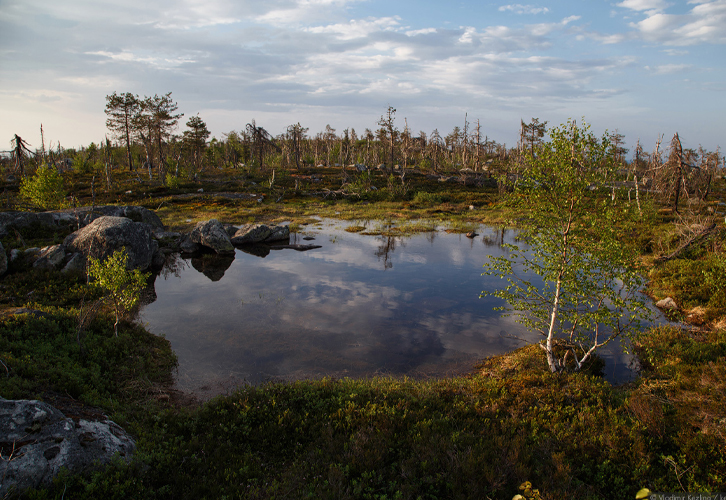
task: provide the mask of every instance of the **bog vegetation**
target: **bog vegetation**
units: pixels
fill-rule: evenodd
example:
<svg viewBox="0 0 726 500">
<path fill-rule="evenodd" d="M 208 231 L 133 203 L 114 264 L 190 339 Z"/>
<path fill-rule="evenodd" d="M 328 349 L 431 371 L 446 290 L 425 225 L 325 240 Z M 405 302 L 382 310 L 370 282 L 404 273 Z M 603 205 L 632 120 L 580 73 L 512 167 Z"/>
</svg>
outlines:
<svg viewBox="0 0 726 500">
<path fill-rule="evenodd" d="M 533 312 L 531 325 L 547 335 L 557 326 L 559 341 L 544 342 L 545 354 L 534 345 L 484 360 L 467 375 L 435 380 L 320 380 L 249 387 L 202 404 L 171 389 L 175 359 L 168 342 L 145 331 L 122 313 L 132 308 L 144 279 L 124 272 L 121 254 L 114 261 L 91 264 L 90 275 L 38 270 L 18 258 L 0 281 L 0 397 L 45 399 L 72 415 L 105 414 L 137 437 L 137 452 L 131 464 L 120 462 L 86 476 L 61 475 L 50 489 L 25 492 L 25 498 L 513 498 L 633 498 L 644 486 L 653 491 L 710 492 L 726 490 L 726 234 L 724 224 L 726 193 L 721 152 L 685 148 L 677 132 L 667 144 L 660 138 L 649 152 L 639 142 L 632 152 L 624 148 L 624 137 L 616 132 L 595 139 L 583 123 L 551 127 L 537 119 L 521 123 L 519 143 L 510 148 L 484 135 L 482 124 L 465 122 L 448 134 L 413 132 L 390 106 L 372 130 L 331 129 L 314 134 L 298 122 L 275 136 L 253 121 L 216 139 L 198 114 L 188 119 L 182 134 L 175 133 L 182 117 L 170 93 L 148 97 L 114 93 L 107 97 L 108 136 L 79 150 L 41 143 L 35 148 L 16 135 L 2 161 L 3 210 L 33 210 L 113 203 L 140 204 L 156 210 L 167 226 L 181 230 L 202 219 L 305 222 L 311 215 L 387 220 L 386 231 L 403 233 L 443 223 L 463 233 L 484 222 L 519 227 L 540 253 L 530 257 L 531 269 L 551 278 L 552 287 L 542 296 L 510 272 L 511 262 L 492 263 L 490 270 L 515 279 L 507 297 L 512 305 Z M 643 278 L 652 298 L 672 297 L 679 307 L 668 314 L 687 323 L 634 331 L 633 346 L 643 368 L 637 380 L 616 388 L 599 377 L 596 351 L 589 351 L 597 323 L 620 329 L 629 319 L 596 306 L 619 303 L 612 283 L 637 283 Z M 60 242 L 64 233 L 28 226 L 10 231 L 1 239 L 5 251 Z"/>
</svg>

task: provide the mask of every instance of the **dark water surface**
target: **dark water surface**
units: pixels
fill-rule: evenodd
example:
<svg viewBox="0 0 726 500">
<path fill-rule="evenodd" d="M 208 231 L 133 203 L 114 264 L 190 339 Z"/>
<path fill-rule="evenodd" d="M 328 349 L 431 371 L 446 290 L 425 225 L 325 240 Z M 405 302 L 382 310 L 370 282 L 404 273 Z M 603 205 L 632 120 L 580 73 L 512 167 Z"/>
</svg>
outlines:
<svg viewBox="0 0 726 500">
<path fill-rule="evenodd" d="M 290 249 L 270 251 L 264 258 L 237 250 L 234 259 L 178 259 L 176 273 L 156 278 L 156 300 L 142 309 L 140 317 L 150 331 L 168 338 L 179 359 L 177 388 L 207 397 L 230 390 L 243 383 L 257 384 L 271 380 L 291 380 L 325 377 L 367 377 L 377 375 L 424 377 L 468 373 L 482 357 L 507 352 L 523 345 L 511 335 L 533 341 L 539 339 L 510 318 L 492 309 L 503 303 L 494 297 L 478 298 L 481 291 L 501 286 L 501 280 L 480 275 L 488 255 L 502 255 L 501 242 L 513 242 L 514 232 L 481 227 L 476 238 L 441 231 L 406 237 L 381 237 L 345 232 L 346 222 L 324 220 L 292 236 L 293 243 L 322 245 L 322 248 L 301 252 Z M 632 377 L 631 359 L 616 346 L 603 353 L 607 363 L 606 373 L 609 380 L 620 383 Z"/>
</svg>

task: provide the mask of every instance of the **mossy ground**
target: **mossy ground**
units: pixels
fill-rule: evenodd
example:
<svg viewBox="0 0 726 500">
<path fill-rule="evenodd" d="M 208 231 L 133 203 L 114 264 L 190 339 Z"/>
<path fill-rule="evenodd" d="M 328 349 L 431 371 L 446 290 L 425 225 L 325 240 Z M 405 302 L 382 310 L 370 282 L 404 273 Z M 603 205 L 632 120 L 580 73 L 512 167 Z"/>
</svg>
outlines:
<svg viewBox="0 0 726 500">
<path fill-rule="evenodd" d="M 549 374 L 541 351 L 535 345 L 485 360 L 469 376 L 422 381 L 408 379 L 324 380 L 246 387 L 202 405 L 181 403 L 169 387 L 175 358 L 167 342 L 126 321 L 115 339 L 109 310 L 89 318 L 79 336 L 79 316 L 97 297 L 80 276 L 13 266 L 2 281 L 0 305 L 6 314 L 0 323 L 0 395 L 7 398 L 43 398 L 80 413 L 105 413 L 137 437 L 138 449 L 132 464 L 118 463 L 88 476 L 59 476 L 51 489 L 26 492 L 26 498 L 511 498 L 525 479 L 532 482 L 545 499 L 576 498 L 632 498 L 642 486 L 655 491 L 723 491 L 726 487 L 726 339 L 722 307 L 703 288 L 703 276 L 717 284 L 723 256 L 721 240 L 709 240 L 668 264 L 652 263 L 659 245 L 673 245 L 668 214 L 653 211 L 647 226 L 621 229 L 641 249 L 645 269 L 651 269 L 651 293 L 659 298 L 668 292 L 685 308 L 704 307 L 706 319 L 697 331 L 665 326 L 643 332 L 633 345 L 644 366 L 640 378 L 625 387 L 613 387 L 598 376 L 585 373 Z M 317 217 L 394 221 L 393 227 L 428 228 L 437 222 L 459 231 L 478 223 L 526 224 L 526 209 L 498 202 L 495 190 L 451 186 L 412 177 L 415 191 L 429 194 L 388 200 L 385 179 L 374 179 L 379 192 L 341 200 L 309 193 L 340 188 L 342 173 L 295 192 L 293 177 L 277 176 L 274 187 L 260 188 L 267 200 L 261 203 L 226 199 L 204 194 L 189 199 L 174 196 L 198 190 L 247 192 L 264 185 L 265 179 L 232 172 L 173 190 L 139 182 L 130 176 L 107 193 L 95 185 L 96 203 L 137 203 L 155 209 L 172 229 L 189 228 L 194 221 L 215 217 L 226 222 L 287 221 L 301 224 Z M 5 247 L 62 239 L 62 234 L 39 237 L 32 233 L 6 236 Z M 90 182 L 80 175 L 73 180 L 76 197 L 88 204 Z M 20 306 L 40 312 L 12 315 Z"/>
</svg>

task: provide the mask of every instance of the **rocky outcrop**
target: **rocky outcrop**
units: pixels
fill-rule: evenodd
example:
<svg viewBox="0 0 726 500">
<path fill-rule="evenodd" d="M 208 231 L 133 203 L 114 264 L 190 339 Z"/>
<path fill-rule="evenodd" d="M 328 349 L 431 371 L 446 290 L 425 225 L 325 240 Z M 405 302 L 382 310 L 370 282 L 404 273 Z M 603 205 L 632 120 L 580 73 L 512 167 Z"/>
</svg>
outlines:
<svg viewBox="0 0 726 500">
<path fill-rule="evenodd" d="M 101 206 L 99 207 L 81 207 L 51 212 L 30 212 L 18 211 L 0 212 L 0 237 L 6 236 L 11 228 L 20 229 L 36 225 L 52 228 L 62 228 L 77 229 L 85 226 L 97 219 L 104 216 L 126 217 L 136 222 L 142 222 L 148 224 L 154 228 L 163 228 L 162 222 L 154 212 L 143 207 L 133 206 Z"/>
<path fill-rule="evenodd" d="M 234 247 L 227 232 L 222 224 L 216 219 L 212 219 L 207 221 L 199 222 L 189 235 L 189 241 L 196 244 L 209 248 L 220 254 L 234 254 Z"/>
<path fill-rule="evenodd" d="M 32 400 L 7 400 L 0 398 L 0 443 L 4 456 L 0 463 L 0 497 L 5 498 L 10 494 L 27 489 L 50 485 L 53 479 L 63 467 L 74 473 L 83 473 L 99 466 L 108 464 L 116 454 L 129 461 L 135 448 L 134 440 L 121 428 L 109 420 L 98 422 L 83 420 L 75 422 L 53 407 L 43 402 Z"/>
<path fill-rule="evenodd" d="M 290 233 L 288 226 L 269 226 L 262 224 L 249 224 L 241 227 L 236 231 L 234 237 L 230 239 L 234 245 L 242 245 L 289 240 Z"/>
<path fill-rule="evenodd" d="M 74 221 L 78 220 L 81 226 L 85 226 L 91 223 L 98 218 L 106 216 L 117 217 L 125 217 L 130 219 L 135 222 L 139 222 L 147 224 L 153 228 L 163 229 L 163 224 L 154 211 L 138 206 L 120 206 L 108 205 L 110 206 L 90 207 L 82 207 L 75 209 L 70 209 L 60 212 L 65 216 L 71 216 Z"/>
<path fill-rule="evenodd" d="M 125 217 L 104 216 L 95 220 L 87 226 L 71 234 L 64 240 L 65 251 L 81 253 L 85 258 L 92 257 L 103 260 L 121 248 L 125 248 L 128 254 L 127 269 L 147 270 L 152 264 L 154 255 L 158 249 L 158 243 L 152 237 L 151 227 L 147 224 L 133 221 Z"/>
</svg>

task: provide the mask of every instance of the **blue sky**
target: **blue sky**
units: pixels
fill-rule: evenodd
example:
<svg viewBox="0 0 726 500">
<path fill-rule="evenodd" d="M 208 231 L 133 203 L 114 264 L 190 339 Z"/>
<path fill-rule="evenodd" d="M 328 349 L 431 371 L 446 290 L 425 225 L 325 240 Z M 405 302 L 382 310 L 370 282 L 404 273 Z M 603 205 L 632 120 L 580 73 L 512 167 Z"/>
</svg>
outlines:
<svg viewBox="0 0 726 500">
<path fill-rule="evenodd" d="M 36 147 L 40 145 L 39 127 L 42 122 L 46 140 L 70 148 L 102 140 L 105 134 L 105 96 L 115 91 L 146 95 L 172 93 L 185 119 L 198 113 L 215 136 L 242 128 L 253 119 L 275 135 L 298 121 L 315 135 L 329 124 L 341 134 L 344 128 L 373 129 L 389 104 L 397 109 L 396 124 L 403 129 L 405 120 L 413 131 L 449 133 L 455 126 L 480 121 L 483 135 L 514 146 L 520 121 L 536 117 L 553 125 L 584 117 L 597 133 L 618 129 L 631 148 L 638 138 L 649 151 L 660 133 L 667 143 L 677 131 L 687 147 L 726 147 L 724 120 L 726 113 L 726 0 L 627 0 L 549 1 L 518 3 L 477 1 L 287 0 L 124 1 L 70 0 L 0 0 L 0 141 L 8 142 L 16 133 Z"/>
</svg>

